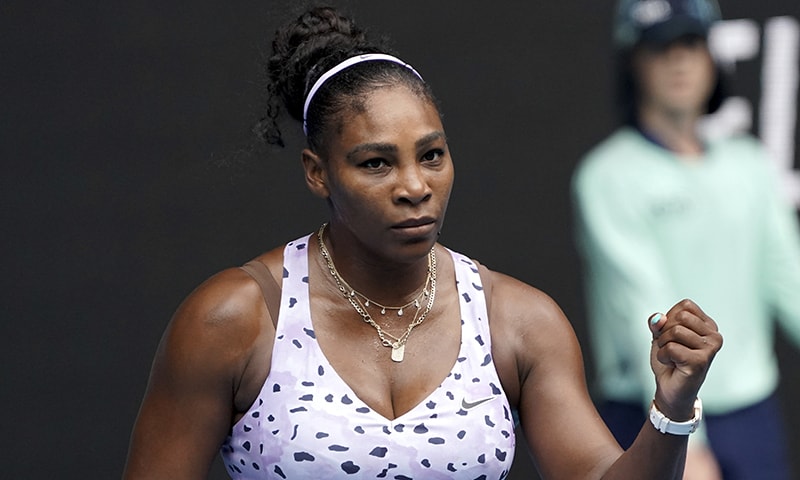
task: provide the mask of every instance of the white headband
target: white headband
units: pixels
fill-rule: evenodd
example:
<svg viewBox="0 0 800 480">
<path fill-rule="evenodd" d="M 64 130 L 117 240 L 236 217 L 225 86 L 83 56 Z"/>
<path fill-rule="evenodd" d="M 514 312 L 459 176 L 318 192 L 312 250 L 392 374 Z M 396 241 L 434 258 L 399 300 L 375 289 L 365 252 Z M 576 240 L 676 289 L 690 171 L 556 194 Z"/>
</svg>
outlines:
<svg viewBox="0 0 800 480">
<path fill-rule="evenodd" d="M 371 54 L 363 54 L 348 58 L 335 66 L 326 72 L 317 80 L 309 91 L 304 104 L 303 111 L 303 130 L 307 135 L 307 112 L 311 101 L 316 93 L 326 81 L 336 74 L 349 67 L 362 62 L 379 60 L 392 62 L 402 65 L 406 67 L 422 80 L 421 75 L 412 67 L 396 57 L 390 55 L 377 53 Z"/>
</svg>

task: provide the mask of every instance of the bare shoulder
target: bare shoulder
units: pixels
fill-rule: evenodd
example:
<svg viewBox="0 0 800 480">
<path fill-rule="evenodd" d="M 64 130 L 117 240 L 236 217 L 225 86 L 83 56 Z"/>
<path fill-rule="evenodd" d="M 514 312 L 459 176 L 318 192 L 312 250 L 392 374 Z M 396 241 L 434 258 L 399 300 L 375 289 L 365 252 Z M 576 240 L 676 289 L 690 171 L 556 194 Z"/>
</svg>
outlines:
<svg viewBox="0 0 800 480">
<path fill-rule="evenodd" d="M 233 334 L 238 331 L 245 330 L 252 326 L 254 316 L 252 315 L 257 309 L 260 292 L 257 283 L 243 270 L 239 268 L 229 268 L 214 275 L 197 287 L 182 303 L 177 310 L 171 322 L 171 329 L 196 333 L 210 332 Z"/>
<path fill-rule="evenodd" d="M 484 283 L 488 284 L 486 291 L 494 360 L 505 389 L 513 405 L 519 400 L 521 386 L 534 370 L 543 368 L 552 362 L 557 363 L 564 362 L 581 364 L 580 348 L 572 326 L 557 303 L 545 292 L 513 277 L 481 266 L 480 270 Z"/>
<path fill-rule="evenodd" d="M 161 354 L 180 352 L 184 364 L 206 367 L 205 363 L 213 363 L 216 368 L 226 369 L 230 375 L 240 375 L 250 360 L 250 356 L 257 345 L 270 340 L 274 331 L 261 289 L 256 280 L 241 268 L 233 267 L 217 273 L 198 286 L 180 305 L 173 317 L 162 341 Z M 271 263 L 272 271 L 277 249 L 258 257 L 259 261 Z"/>
<path fill-rule="evenodd" d="M 491 285 L 488 290 L 490 310 L 489 314 L 492 324 L 504 330 L 509 329 L 516 335 L 528 333 L 532 330 L 540 331 L 545 328 L 549 334 L 551 329 L 558 331 L 565 328 L 571 332 L 571 327 L 559 305 L 547 294 L 539 289 L 503 273 L 491 270 L 481 265 L 480 270 L 482 277 L 488 278 Z"/>
<path fill-rule="evenodd" d="M 163 336 L 154 361 L 147 389 L 133 432 L 125 478 L 198 478 L 205 475 L 237 412 L 244 411 L 253 400 L 269 365 L 258 361 L 269 351 L 274 331 L 259 285 L 248 273 L 239 268 L 230 268 L 216 274 L 197 287 L 181 304 L 172 318 Z"/>
</svg>

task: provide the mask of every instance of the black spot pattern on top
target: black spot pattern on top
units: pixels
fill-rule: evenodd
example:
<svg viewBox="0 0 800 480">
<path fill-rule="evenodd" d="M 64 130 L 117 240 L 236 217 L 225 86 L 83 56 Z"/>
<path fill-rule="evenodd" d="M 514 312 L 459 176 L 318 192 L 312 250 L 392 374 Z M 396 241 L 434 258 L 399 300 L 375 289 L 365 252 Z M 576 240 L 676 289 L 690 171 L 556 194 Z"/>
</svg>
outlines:
<svg viewBox="0 0 800 480">
<path fill-rule="evenodd" d="M 341 467 L 344 472 L 348 474 L 353 474 L 357 473 L 360 469 L 360 467 L 356 465 L 351 461 L 347 461 L 343 463 L 342 462 Z"/>
<path fill-rule="evenodd" d="M 307 452 L 296 452 L 295 451 L 294 456 L 295 461 L 300 462 L 307 461 L 312 462 L 316 459 L 315 458 L 314 456 Z"/>
<path fill-rule="evenodd" d="M 492 359 L 491 354 L 487 353 L 485 357 L 483 363 L 482 361 L 481 366 L 485 366 L 489 365 L 492 361 Z"/>
<path fill-rule="evenodd" d="M 457 477 L 463 479 L 495 479 L 507 476 L 514 445 L 514 425 L 490 355 L 491 346 L 482 287 L 474 263 L 454 254 L 457 261 L 455 276 L 461 311 L 461 343 L 456 363 L 436 388 L 422 402 L 392 421 L 385 419 L 361 400 L 329 366 L 319 347 L 311 321 L 308 294 L 308 265 L 296 259 L 308 259 L 308 244 L 304 240 L 284 252 L 282 304 L 290 307 L 281 310 L 273 348 L 273 361 L 268 380 L 254 405 L 220 448 L 231 479 L 241 480 L 268 473 L 276 478 L 323 478 L 340 477 L 414 479 Z M 495 395 L 503 398 L 489 402 Z"/>
<path fill-rule="evenodd" d="M 385 447 L 375 447 L 370 451 L 369 455 L 376 457 L 382 458 L 385 457 L 385 456 L 388 451 L 389 450 Z"/>
</svg>

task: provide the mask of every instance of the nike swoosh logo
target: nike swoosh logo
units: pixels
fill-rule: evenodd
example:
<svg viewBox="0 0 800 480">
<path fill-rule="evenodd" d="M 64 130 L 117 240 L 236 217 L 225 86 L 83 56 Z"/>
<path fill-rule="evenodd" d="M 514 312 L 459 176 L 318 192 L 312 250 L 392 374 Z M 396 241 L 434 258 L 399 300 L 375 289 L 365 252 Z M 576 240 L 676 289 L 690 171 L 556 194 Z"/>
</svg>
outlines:
<svg viewBox="0 0 800 480">
<path fill-rule="evenodd" d="M 462 398 L 462 402 L 461 405 L 464 410 L 468 410 L 478 406 L 489 401 L 493 400 L 496 396 L 489 397 L 472 402 L 467 402 L 466 398 Z"/>
</svg>

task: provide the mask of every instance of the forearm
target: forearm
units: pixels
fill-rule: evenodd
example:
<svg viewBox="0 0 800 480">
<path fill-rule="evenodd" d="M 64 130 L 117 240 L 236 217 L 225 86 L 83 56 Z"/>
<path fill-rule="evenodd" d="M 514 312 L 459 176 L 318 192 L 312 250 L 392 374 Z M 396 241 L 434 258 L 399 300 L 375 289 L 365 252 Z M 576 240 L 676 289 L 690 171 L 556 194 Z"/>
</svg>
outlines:
<svg viewBox="0 0 800 480">
<path fill-rule="evenodd" d="M 651 423 L 647 420 L 632 446 L 619 457 L 602 478 L 604 480 L 641 478 L 655 480 L 678 480 L 682 478 L 687 453 L 688 436 L 664 434 L 655 429 Z"/>
</svg>

